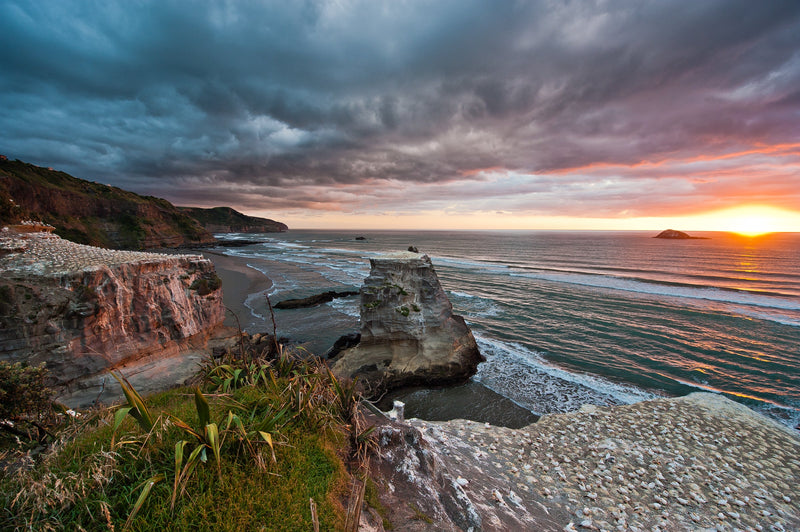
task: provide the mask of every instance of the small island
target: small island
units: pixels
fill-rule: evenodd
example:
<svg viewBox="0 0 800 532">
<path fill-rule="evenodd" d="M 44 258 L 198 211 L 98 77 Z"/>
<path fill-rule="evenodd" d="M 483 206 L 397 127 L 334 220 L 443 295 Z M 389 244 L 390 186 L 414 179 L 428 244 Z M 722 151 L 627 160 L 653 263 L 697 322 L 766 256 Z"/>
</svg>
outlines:
<svg viewBox="0 0 800 532">
<path fill-rule="evenodd" d="M 653 238 L 668 239 L 678 240 L 693 239 L 708 239 L 705 237 L 697 237 L 691 236 L 684 232 L 671 229 L 668 229 L 663 231 Z"/>
</svg>

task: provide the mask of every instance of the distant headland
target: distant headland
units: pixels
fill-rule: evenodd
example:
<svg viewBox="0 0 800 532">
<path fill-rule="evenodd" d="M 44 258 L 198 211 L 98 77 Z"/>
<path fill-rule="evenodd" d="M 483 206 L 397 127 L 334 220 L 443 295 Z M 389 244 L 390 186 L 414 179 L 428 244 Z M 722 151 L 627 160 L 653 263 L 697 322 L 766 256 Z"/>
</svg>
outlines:
<svg viewBox="0 0 800 532">
<path fill-rule="evenodd" d="M 115 187 L 77 178 L 63 172 L 0 156 L 0 225 L 18 224 L 21 220 L 39 220 L 54 227 L 54 234 L 76 243 L 114 249 L 140 250 L 158 248 L 178 248 L 211 245 L 217 242 L 212 233 L 233 232 L 282 232 L 289 229 L 285 224 L 268 219 L 248 216 L 227 207 L 208 209 L 184 207 L 177 207 L 165 199 L 140 195 Z"/>
<path fill-rule="evenodd" d="M 671 229 L 668 229 L 663 231 L 653 238 L 668 239 L 678 240 L 693 239 L 709 239 L 706 237 L 698 237 L 692 236 L 684 232 Z"/>
</svg>

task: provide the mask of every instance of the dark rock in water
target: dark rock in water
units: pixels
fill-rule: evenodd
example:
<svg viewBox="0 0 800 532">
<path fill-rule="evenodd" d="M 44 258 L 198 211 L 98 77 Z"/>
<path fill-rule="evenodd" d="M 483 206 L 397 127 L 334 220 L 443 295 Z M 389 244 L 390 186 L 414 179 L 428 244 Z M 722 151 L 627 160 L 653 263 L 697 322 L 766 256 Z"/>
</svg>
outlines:
<svg viewBox="0 0 800 532">
<path fill-rule="evenodd" d="M 414 246 L 409 246 L 407 250 L 410 252 L 417 253 L 419 253 L 418 248 L 417 248 Z"/>
<path fill-rule="evenodd" d="M 366 237 L 362 236 L 357 236 L 359 237 L 355 237 L 355 240 L 359 241 L 363 241 L 366 240 Z"/>
<path fill-rule="evenodd" d="M 677 239 L 675 240 L 684 239 L 707 239 L 704 237 L 694 237 L 684 232 L 670 229 L 668 229 L 663 231 L 653 238 L 668 239 Z"/>
<path fill-rule="evenodd" d="M 282 301 L 274 305 L 274 308 L 279 309 L 289 309 L 306 308 L 326 303 L 338 298 L 354 296 L 360 293 L 356 291 L 346 291 L 340 292 L 332 291 L 328 291 L 323 293 L 310 296 L 305 298 L 291 299 Z"/>
<path fill-rule="evenodd" d="M 371 271 L 361 289 L 361 341 L 357 346 L 343 351 L 333 366 L 335 373 L 347 377 L 359 377 L 366 385 L 368 395 L 377 396 L 387 390 L 414 385 L 454 384 L 464 382 L 477 371 L 477 365 L 484 360 L 469 328 L 462 317 L 452 314 L 452 306 L 439 281 L 429 257 L 408 251 L 370 259 Z"/>
<path fill-rule="evenodd" d="M 198 248 L 217 247 L 235 248 L 239 247 L 243 247 L 260 244 L 264 244 L 270 242 L 267 240 L 256 240 L 234 239 L 217 239 L 213 244 L 205 246 L 197 246 Z"/>
<path fill-rule="evenodd" d="M 358 332 L 354 332 L 342 336 L 334 342 L 333 346 L 326 352 L 323 358 L 330 360 L 335 359 L 343 350 L 348 349 L 357 345 L 361 338 L 361 334 Z"/>
</svg>

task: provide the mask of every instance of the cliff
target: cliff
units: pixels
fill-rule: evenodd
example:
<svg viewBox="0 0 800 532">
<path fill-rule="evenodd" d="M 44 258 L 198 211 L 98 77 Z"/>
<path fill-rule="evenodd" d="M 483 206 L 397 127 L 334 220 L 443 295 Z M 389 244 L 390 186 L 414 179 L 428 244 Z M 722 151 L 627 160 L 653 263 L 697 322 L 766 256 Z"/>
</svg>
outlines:
<svg viewBox="0 0 800 532">
<path fill-rule="evenodd" d="M 214 233 L 258 233 L 285 232 L 289 227 L 282 223 L 273 220 L 245 215 L 229 207 L 202 208 L 186 207 L 179 207 L 180 210 L 199 222 L 207 231 Z"/>
<path fill-rule="evenodd" d="M 148 249 L 214 243 L 214 237 L 195 220 L 164 199 L 140 195 L 114 187 L 79 179 L 62 172 L 22 162 L 0 159 L 0 226 L 34 218 L 55 226 L 57 234 L 74 242 L 118 249 Z"/>
<path fill-rule="evenodd" d="M 0 234 L 0 360 L 22 361 L 32 364 L 45 363 L 54 379 L 53 385 L 61 389 L 82 387 L 94 376 L 151 355 L 166 358 L 205 343 L 213 330 L 222 323 L 225 311 L 219 279 L 210 260 L 195 255 L 173 255 L 126 251 L 114 251 L 72 243 L 47 232 L 19 233 L 5 229 Z"/>
<path fill-rule="evenodd" d="M 367 384 L 370 394 L 377 395 L 388 389 L 421 384 L 446 384 L 464 381 L 476 372 L 478 363 L 484 360 L 472 334 L 462 317 L 453 314 L 451 304 L 440 283 L 428 255 L 405 252 L 370 259 L 371 271 L 360 290 L 361 336 L 358 345 L 343 351 L 336 357 L 333 367 L 334 372 L 349 377 L 358 377 Z"/>
</svg>

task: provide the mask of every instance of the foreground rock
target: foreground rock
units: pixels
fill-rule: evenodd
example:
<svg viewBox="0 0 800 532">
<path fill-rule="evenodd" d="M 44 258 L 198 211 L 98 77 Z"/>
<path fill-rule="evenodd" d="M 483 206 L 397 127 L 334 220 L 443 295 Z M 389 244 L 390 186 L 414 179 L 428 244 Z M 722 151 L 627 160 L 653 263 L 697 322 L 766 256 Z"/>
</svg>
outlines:
<svg viewBox="0 0 800 532">
<path fill-rule="evenodd" d="M 4 230 L 0 237 L 0 360 L 22 361 L 32 364 L 46 363 L 53 380 L 52 384 L 67 394 L 88 386 L 98 386 L 98 378 L 109 370 L 127 367 L 138 361 L 150 363 L 203 348 L 222 323 L 225 311 L 219 281 L 211 261 L 195 255 L 173 255 L 126 251 L 115 251 L 72 243 L 47 232 L 20 233 Z M 181 365 L 180 361 L 173 361 L 166 365 Z"/>
<path fill-rule="evenodd" d="M 391 423 L 377 428 L 383 453 L 374 465 L 380 494 L 395 530 L 535 530 L 539 531 L 586 530 L 800 530 L 800 438 L 789 429 L 717 394 L 695 393 L 685 397 L 641 402 L 633 405 L 602 408 L 593 407 L 577 412 L 545 416 L 538 422 L 517 430 L 458 420 L 439 423 L 411 420 L 410 425 Z M 430 522 L 419 521 L 421 512 Z"/>
<path fill-rule="evenodd" d="M 410 252 L 404 252 L 370 259 L 371 271 L 360 291 L 361 297 L 361 335 L 359 345 L 342 351 L 333 364 L 333 370 L 340 375 L 359 378 L 368 386 L 370 394 L 377 395 L 386 390 L 403 386 L 426 384 L 446 384 L 462 382 L 475 373 L 479 362 L 483 361 L 472 333 L 461 317 L 452 313 L 452 306 L 443 289 L 428 256 Z"/>
<path fill-rule="evenodd" d="M 437 423 L 412 420 L 411 427 L 394 424 L 378 429 L 385 450 L 377 465 L 379 489 L 395 526 L 415 516 L 410 504 L 422 510 L 433 522 L 408 529 L 425 530 L 671 530 L 800 530 L 800 438 L 789 429 L 717 394 L 697 393 L 681 398 L 652 400 L 631 405 L 604 408 L 588 407 L 576 413 L 543 416 L 540 421 L 522 429 L 507 429 L 461 420 Z M 407 498 L 416 491 L 425 494 L 425 502 Z"/>
</svg>

